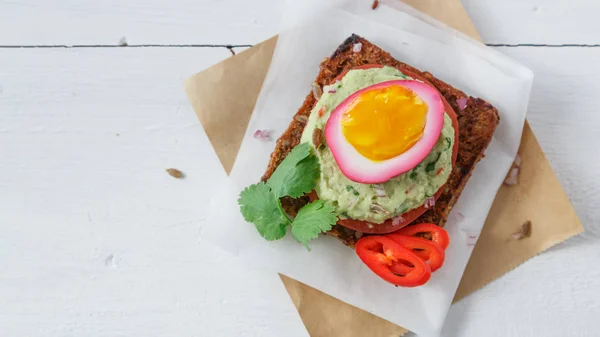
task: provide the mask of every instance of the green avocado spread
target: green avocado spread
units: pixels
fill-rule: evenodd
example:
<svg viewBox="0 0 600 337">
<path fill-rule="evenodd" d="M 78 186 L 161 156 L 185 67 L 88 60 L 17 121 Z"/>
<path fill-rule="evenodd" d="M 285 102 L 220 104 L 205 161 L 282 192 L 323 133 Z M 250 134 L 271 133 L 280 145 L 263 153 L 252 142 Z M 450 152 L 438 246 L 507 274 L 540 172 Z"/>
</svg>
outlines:
<svg viewBox="0 0 600 337">
<path fill-rule="evenodd" d="M 446 112 L 444 116 L 444 124 L 440 137 L 429 155 L 415 168 L 384 183 L 376 185 L 356 183 L 345 177 L 339 168 L 329 148 L 325 146 L 315 150 L 312 138 L 315 128 L 324 129 L 328 119 L 334 108 L 353 93 L 366 87 L 386 81 L 411 78 L 392 67 L 385 67 L 360 70 L 351 70 L 341 80 L 323 88 L 323 94 L 311 112 L 300 142 L 311 144 L 321 166 L 321 172 L 317 182 L 316 191 L 320 199 L 334 207 L 341 217 L 380 223 L 422 205 L 430 198 L 445 184 L 452 170 L 452 150 L 455 140 L 455 134 L 451 119 Z"/>
</svg>

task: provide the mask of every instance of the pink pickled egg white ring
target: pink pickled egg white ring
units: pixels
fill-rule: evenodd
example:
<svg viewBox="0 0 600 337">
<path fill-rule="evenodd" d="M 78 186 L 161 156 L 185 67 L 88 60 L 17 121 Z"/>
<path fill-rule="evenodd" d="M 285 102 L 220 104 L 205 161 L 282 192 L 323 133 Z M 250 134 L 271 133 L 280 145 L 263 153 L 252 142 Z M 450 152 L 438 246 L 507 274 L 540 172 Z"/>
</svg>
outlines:
<svg viewBox="0 0 600 337">
<path fill-rule="evenodd" d="M 347 98 L 334 109 L 325 127 L 325 135 L 327 143 L 341 171 L 348 179 L 360 183 L 368 184 L 383 183 L 392 178 L 411 170 L 427 157 L 435 145 L 441 133 L 444 122 L 444 104 L 438 91 L 425 83 L 412 80 L 394 80 L 376 84 L 357 91 Z M 395 85 L 410 89 L 426 103 L 428 107 L 425 125 L 422 136 L 410 149 L 395 157 L 380 161 L 374 161 L 364 157 L 347 141 L 342 131 L 341 119 L 349 104 L 366 91 L 380 89 Z"/>
</svg>

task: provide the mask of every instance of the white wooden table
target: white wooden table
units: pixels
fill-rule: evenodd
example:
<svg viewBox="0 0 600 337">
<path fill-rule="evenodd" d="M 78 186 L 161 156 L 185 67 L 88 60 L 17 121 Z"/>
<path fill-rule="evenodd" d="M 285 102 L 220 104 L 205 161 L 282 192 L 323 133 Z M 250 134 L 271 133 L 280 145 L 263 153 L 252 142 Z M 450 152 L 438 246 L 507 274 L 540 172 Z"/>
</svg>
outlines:
<svg viewBox="0 0 600 337">
<path fill-rule="evenodd" d="M 208 198 L 204 191 L 217 187 L 213 176 L 221 169 L 182 89 L 182 79 L 231 55 L 228 45 L 237 51 L 276 34 L 281 1 L 275 0 L 78 0 L 0 0 L 0 269 L 0 336 L 203 336 L 212 324 L 211 336 L 261 336 L 268 328 L 293 329 L 291 322 L 251 325 L 269 307 L 287 304 L 276 301 L 261 302 L 248 309 L 250 318 L 237 317 L 235 308 L 248 302 L 246 287 L 235 287 L 224 298 L 221 277 L 232 279 L 241 277 L 198 244 L 198 234 L 205 222 Z M 449 336 L 598 336 L 600 327 L 600 183 L 597 178 L 600 167 L 600 65 L 600 2 L 592 0 L 462 0 L 485 42 L 531 67 L 537 73 L 528 118 L 551 163 L 586 227 L 586 233 L 545 252 L 452 307 L 443 335 Z M 165 174 L 166 167 L 177 167 L 188 176 L 178 181 Z M 268 282 L 258 273 L 244 276 L 248 282 Z M 208 270 L 220 266 L 218 276 Z M 119 47 L 122 37 L 130 46 Z"/>
</svg>

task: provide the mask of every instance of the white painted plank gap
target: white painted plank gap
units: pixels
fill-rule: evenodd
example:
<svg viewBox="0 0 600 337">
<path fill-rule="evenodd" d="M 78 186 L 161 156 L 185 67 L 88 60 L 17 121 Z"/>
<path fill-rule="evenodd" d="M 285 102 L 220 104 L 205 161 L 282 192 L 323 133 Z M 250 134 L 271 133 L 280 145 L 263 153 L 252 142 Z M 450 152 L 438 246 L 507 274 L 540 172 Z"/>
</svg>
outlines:
<svg viewBox="0 0 600 337">
<path fill-rule="evenodd" d="M 183 91 L 183 79 L 230 55 L 227 49 L 169 48 L 94 48 L 90 49 L 17 49 L 0 51 L 0 139 L 0 267 L 0 336 L 305 336 L 306 332 L 277 275 L 249 270 L 198 239 L 206 218 L 211 194 L 224 174 Z M 179 169 L 187 176 L 178 181 L 164 171 L 171 167 Z"/>
<path fill-rule="evenodd" d="M 0 45 L 117 45 L 123 36 L 131 44 L 255 44 L 276 34 L 278 30 L 279 17 L 284 1 L 274 0 L 173 0 L 169 1 L 159 0 L 140 1 L 136 0 L 109 0 L 100 2 L 91 0 L 64 0 L 57 2 L 49 2 L 45 0 L 0 0 Z M 464 5 L 486 43 L 499 44 L 518 44 L 522 43 L 549 44 L 577 43 L 582 44 L 599 44 L 600 40 L 597 34 L 600 24 L 597 18 L 600 14 L 600 2 L 589 0 L 463 0 Z M 372 0 L 365 0 L 365 5 L 370 6 Z"/>
</svg>

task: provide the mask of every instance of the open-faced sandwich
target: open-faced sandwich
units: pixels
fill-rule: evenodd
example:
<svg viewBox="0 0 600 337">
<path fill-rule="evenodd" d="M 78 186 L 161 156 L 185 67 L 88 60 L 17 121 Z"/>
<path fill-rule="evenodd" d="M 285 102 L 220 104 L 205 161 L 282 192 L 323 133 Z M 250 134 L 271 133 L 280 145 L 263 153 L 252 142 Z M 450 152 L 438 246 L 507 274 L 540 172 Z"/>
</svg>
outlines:
<svg viewBox="0 0 600 337">
<path fill-rule="evenodd" d="M 394 59 L 390 55 L 361 37 L 352 35 L 331 56 L 323 61 L 312 91 L 307 97 L 288 128 L 278 140 L 262 182 L 248 187 L 239 196 L 240 209 L 246 220 L 254 224 L 261 235 L 268 240 L 276 240 L 285 236 L 289 226 L 295 239 L 303 245 L 323 233 L 336 237 L 348 246 L 355 248 L 360 259 L 375 273 L 390 283 L 401 286 L 417 286 L 428 282 L 431 273 L 443 265 L 444 252 L 450 240 L 443 226 L 474 168 L 491 140 L 499 119 L 496 109 L 481 99 L 470 97 L 433 76 Z"/>
</svg>

